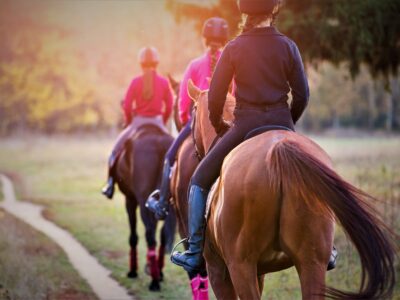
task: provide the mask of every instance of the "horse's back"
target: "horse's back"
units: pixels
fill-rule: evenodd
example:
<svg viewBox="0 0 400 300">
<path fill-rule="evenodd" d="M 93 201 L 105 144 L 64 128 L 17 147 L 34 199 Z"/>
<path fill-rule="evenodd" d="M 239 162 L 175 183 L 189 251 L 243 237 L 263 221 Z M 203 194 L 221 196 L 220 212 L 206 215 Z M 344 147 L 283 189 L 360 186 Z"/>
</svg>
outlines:
<svg viewBox="0 0 400 300">
<path fill-rule="evenodd" d="M 258 257 L 263 257 L 259 263 L 269 267 L 268 272 L 282 267 L 283 265 L 287 267 L 288 261 L 282 251 L 280 244 L 280 230 L 282 199 L 280 185 L 273 176 L 268 169 L 268 160 L 272 149 L 279 143 L 285 140 L 294 143 L 309 153 L 317 157 L 322 161 L 329 164 L 330 160 L 327 154 L 315 143 L 305 136 L 289 131 L 278 130 L 267 132 L 243 142 L 237 147 L 225 158 L 221 172 L 219 186 L 215 191 L 208 228 L 212 231 L 213 242 L 219 246 L 225 257 L 227 256 L 248 258 L 254 255 L 254 260 Z M 231 249 L 222 249 L 226 246 Z"/>
<path fill-rule="evenodd" d="M 172 136 L 162 131 L 154 126 L 147 126 L 138 130 L 131 139 L 126 142 L 123 152 L 119 158 L 116 171 L 118 175 L 117 180 L 121 190 L 125 194 L 129 193 L 141 198 L 145 198 L 156 186 L 159 181 L 164 156 L 173 140 Z"/>
</svg>

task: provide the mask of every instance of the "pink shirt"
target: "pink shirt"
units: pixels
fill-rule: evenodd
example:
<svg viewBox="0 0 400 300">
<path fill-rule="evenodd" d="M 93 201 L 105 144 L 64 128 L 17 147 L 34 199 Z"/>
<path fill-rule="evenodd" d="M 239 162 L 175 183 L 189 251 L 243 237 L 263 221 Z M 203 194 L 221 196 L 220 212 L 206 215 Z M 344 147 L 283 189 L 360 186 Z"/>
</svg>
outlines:
<svg viewBox="0 0 400 300">
<path fill-rule="evenodd" d="M 163 116 L 164 124 L 168 119 L 172 111 L 173 95 L 168 80 L 154 71 L 153 74 L 154 78 L 153 83 L 154 85 L 153 98 L 149 100 L 142 99 L 143 80 L 143 76 L 134 77 L 129 87 L 124 100 L 123 106 L 125 117 L 127 123 L 131 121 L 133 114 L 135 114 L 147 117 L 151 117 L 159 115 Z"/>
<path fill-rule="evenodd" d="M 179 108 L 179 114 L 182 124 L 186 124 L 190 117 L 190 109 L 192 100 L 190 98 L 188 94 L 187 88 L 188 80 L 191 79 L 196 86 L 201 89 L 204 90 L 209 88 L 209 82 L 211 78 L 212 74 L 211 69 L 211 58 L 210 53 L 208 50 L 206 53 L 190 62 L 185 72 L 180 88 L 180 92 L 179 99 L 180 97 Z M 221 54 L 221 50 L 216 53 L 218 61 Z"/>
</svg>

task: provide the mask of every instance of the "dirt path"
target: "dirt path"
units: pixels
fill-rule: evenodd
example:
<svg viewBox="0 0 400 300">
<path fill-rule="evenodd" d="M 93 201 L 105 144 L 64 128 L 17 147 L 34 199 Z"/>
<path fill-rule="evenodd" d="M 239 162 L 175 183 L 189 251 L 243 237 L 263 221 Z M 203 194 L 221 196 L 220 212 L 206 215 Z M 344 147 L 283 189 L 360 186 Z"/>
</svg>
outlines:
<svg viewBox="0 0 400 300">
<path fill-rule="evenodd" d="M 88 283 L 99 298 L 106 300 L 112 300 L 135 299 L 128 294 L 126 290 L 117 283 L 114 279 L 110 278 L 110 271 L 103 267 L 70 233 L 51 222 L 43 218 L 42 213 L 43 207 L 26 202 L 16 201 L 16 198 L 12 183 L 8 178 L 0 173 L 0 178 L 3 188 L 4 201 L 0 202 L 0 206 L 10 213 L 48 236 L 53 240 L 64 250 L 73 266 Z"/>
</svg>

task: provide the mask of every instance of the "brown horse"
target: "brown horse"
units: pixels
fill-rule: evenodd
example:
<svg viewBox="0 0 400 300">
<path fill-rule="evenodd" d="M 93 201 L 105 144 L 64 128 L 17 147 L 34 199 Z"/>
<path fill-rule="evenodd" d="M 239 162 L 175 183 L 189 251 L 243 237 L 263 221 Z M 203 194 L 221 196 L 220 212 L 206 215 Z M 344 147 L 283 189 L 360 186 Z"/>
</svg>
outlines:
<svg viewBox="0 0 400 300">
<path fill-rule="evenodd" d="M 218 299 L 260 299 L 262 295 L 264 274 L 285 269 L 294 265 L 299 275 L 303 299 L 323 299 L 325 295 L 334 298 L 359 299 L 379 299 L 391 297 L 395 282 L 394 258 L 395 254 L 393 241 L 388 237 L 390 232 L 378 218 L 368 202 L 369 196 L 342 179 L 331 167 L 331 161 L 327 154 L 316 144 L 306 137 L 294 132 L 278 130 L 263 133 L 244 142 L 237 147 L 225 158 L 219 179 L 212 189 L 209 196 L 211 202 L 206 232 L 204 252 L 211 284 Z M 325 286 L 325 274 L 333 243 L 335 222 L 336 218 L 358 250 L 362 266 L 361 288 L 358 292 L 345 292 Z M 207 93 L 192 86 L 188 90 L 195 101 L 196 113 L 194 136 L 197 146 L 207 152 L 215 135 L 214 131 L 208 118 L 207 101 Z M 224 110 L 225 118 L 233 119 L 232 110 Z"/>
<path fill-rule="evenodd" d="M 131 278 L 137 277 L 138 262 L 137 264 L 137 248 L 138 238 L 136 226 L 136 210 L 139 205 L 142 220 L 145 226 L 145 235 L 148 249 L 147 256 L 147 267 L 152 278 L 149 289 L 153 291 L 159 291 L 160 287 L 159 283 L 162 279 L 162 269 L 164 265 L 164 257 L 165 249 L 173 240 L 175 228 L 175 216 L 173 212 L 167 218 L 161 231 L 161 243 L 157 254 L 155 250 L 156 244 L 156 231 L 157 221 L 154 216 L 145 206 L 145 202 L 148 196 L 158 185 L 160 181 L 163 159 L 166 152 L 172 142 L 173 138 L 169 135 L 163 132 L 157 127 L 150 125 L 145 125 L 139 128 L 132 138 L 127 143 L 116 164 L 114 177 L 121 192 L 125 195 L 126 201 L 126 207 L 129 219 L 130 229 L 130 270 L 127 276 Z"/>
</svg>

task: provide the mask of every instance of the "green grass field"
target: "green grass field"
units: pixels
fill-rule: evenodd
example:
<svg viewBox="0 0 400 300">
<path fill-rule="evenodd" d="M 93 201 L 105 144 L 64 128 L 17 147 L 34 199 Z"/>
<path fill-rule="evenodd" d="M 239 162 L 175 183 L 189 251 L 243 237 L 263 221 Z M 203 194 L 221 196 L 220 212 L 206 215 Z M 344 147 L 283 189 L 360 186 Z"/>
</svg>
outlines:
<svg viewBox="0 0 400 300">
<path fill-rule="evenodd" d="M 149 277 L 143 273 L 146 252 L 142 226 L 138 227 L 141 237 L 139 241 L 140 267 L 139 280 L 130 280 L 125 277 L 128 266 L 128 223 L 122 195 L 118 193 L 113 202 L 106 200 L 99 191 L 105 181 L 107 157 L 113 142 L 112 138 L 81 136 L 52 137 L 34 136 L 22 138 L 8 138 L 0 140 L 0 171 L 10 176 L 16 186 L 17 193 L 20 198 L 42 204 L 47 207 L 46 216 L 68 230 L 100 260 L 104 265 L 112 270 L 112 276 L 129 289 L 140 299 L 190 299 L 189 285 L 186 274 L 179 268 L 167 263 L 165 273 L 165 281 L 162 285 L 162 292 L 156 294 L 148 292 Z M 346 179 L 385 202 L 378 205 L 387 223 L 399 233 L 400 225 L 398 218 L 400 211 L 400 137 L 336 138 L 327 138 L 315 137 L 316 141 L 332 156 L 336 170 Z M 327 282 L 337 288 L 356 290 L 358 284 L 359 266 L 358 257 L 342 232 L 338 230 L 335 240 L 340 256 L 337 268 L 327 274 Z M 294 268 L 266 276 L 264 299 L 300 299 L 299 282 Z M 397 288 L 394 298 L 400 300 L 400 288 Z M 0 261 L 4 260 L 4 252 L 0 252 Z M 398 274 L 400 274 L 399 264 L 397 266 Z"/>
<path fill-rule="evenodd" d="M 48 238 L 17 219 L 6 213 L 0 208 L 0 299 L 6 300 L 23 299 L 97 299 L 86 282 L 81 279 L 78 274 L 71 266 L 65 253 L 53 242 Z"/>
</svg>

